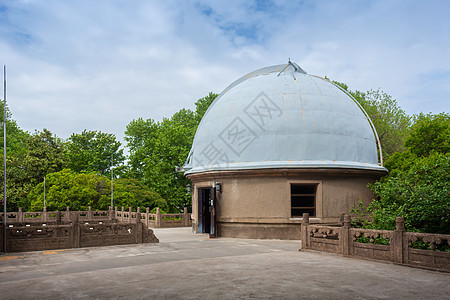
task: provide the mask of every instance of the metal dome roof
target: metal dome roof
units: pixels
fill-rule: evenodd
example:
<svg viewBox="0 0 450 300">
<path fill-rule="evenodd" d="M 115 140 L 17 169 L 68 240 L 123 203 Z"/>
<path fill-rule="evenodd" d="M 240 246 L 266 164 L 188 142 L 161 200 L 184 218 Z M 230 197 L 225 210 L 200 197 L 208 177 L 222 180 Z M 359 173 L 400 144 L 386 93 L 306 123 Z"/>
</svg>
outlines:
<svg viewBox="0 0 450 300">
<path fill-rule="evenodd" d="M 294 168 L 347 168 L 385 171 L 386 169 L 378 164 L 377 141 L 376 131 L 367 115 L 355 100 L 339 87 L 328 80 L 308 74 L 297 65 L 289 61 L 290 63 L 263 68 L 246 75 L 231 84 L 219 95 L 208 109 L 198 127 L 190 153 L 184 168 L 186 174 L 191 174 L 208 171 L 218 171 L 252 169 Z"/>
</svg>

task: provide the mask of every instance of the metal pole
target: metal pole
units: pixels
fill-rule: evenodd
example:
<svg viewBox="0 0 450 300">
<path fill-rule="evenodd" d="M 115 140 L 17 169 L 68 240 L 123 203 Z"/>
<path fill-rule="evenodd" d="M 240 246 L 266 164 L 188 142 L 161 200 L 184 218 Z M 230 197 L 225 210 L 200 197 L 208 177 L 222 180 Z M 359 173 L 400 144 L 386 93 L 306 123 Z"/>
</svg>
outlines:
<svg viewBox="0 0 450 300">
<path fill-rule="evenodd" d="M 44 207 L 46 207 L 46 176 L 44 176 Z"/>
<path fill-rule="evenodd" d="M 114 206 L 113 203 L 113 153 L 111 156 L 111 208 L 112 210 Z"/>
<path fill-rule="evenodd" d="M 4 105 L 3 110 L 4 108 L 3 121 L 3 135 L 4 133 L 3 141 L 4 141 L 3 145 L 4 149 L 3 153 L 4 173 L 4 182 L 3 193 L 4 191 L 3 204 L 4 204 L 3 211 L 4 230 L 3 235 L 3 249 L 6 254 L 6 67 L 4 64 L 4 75 L 3 73 L 4 81 Z"/>
</svg>

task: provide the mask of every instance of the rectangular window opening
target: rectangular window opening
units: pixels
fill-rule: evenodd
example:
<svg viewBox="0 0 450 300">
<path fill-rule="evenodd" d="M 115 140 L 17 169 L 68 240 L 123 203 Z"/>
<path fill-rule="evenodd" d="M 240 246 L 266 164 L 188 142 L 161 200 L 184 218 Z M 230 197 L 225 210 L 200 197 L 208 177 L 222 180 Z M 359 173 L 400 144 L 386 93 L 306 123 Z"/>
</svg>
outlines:
<svg viewBox="0 0 450 300">
<path fill-rule="evenodd" d="M 317 184 L 291 184 L 291 217 L 298 218 L 303 217 L 303 213 L 309 213 L 310 217 L 316 217 L 316 194 Z"/>
</svg>

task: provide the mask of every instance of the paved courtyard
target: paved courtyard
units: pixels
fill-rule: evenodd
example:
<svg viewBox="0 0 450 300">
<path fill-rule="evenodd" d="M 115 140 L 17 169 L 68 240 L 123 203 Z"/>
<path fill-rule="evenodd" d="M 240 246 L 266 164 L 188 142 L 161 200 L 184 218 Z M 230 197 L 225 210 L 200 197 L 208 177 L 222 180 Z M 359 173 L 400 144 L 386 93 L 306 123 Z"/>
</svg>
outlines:
<svg viewBox="0 0 450 300">
<path fill-rule="evenodd" d="M 0 299 L 112 299 L 116 298 L 139 299 L 450 299 L 450 274 L 380 262 L 348 258 L 336 255 L 315 252 L 299 251 L 300 241 L 255 240 L 222 238 L 211 240 L 205 235 L 194 235 L 189 228 L 156 229 L 155 233 L 160 240 L 160 244 L 146 244 L 18 253 L 0 256 Z"/>
</svg>

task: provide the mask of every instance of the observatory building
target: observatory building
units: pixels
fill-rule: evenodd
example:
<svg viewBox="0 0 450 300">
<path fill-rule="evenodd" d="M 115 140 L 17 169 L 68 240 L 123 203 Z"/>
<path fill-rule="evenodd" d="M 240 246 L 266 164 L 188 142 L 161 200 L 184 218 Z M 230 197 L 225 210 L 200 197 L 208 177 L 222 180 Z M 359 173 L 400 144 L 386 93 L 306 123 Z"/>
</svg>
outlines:
<svg viewBox="0 0 450 300">
<path fill-rule="evenodd" d="M 353 98 L 338 86 L 323 78 L 308 74 L 296 64 L 290 61 L 286 64 L 262 68 L 246 75 L 229 85 L 214 101 L 205 114 L 197 130 L 191 150 L 184 167 L 185 174 L 192 182 L 192 208 L 193 228 L 195 232 L 228 237 L 289 239 L 300 239 L 300 229 L 303 213 L 309 213 L 311 223 L 333 223 L 338 221 L 341 212 L 347 212 L 360 201 L 367 205 L 374 196 L 366 186 L 388 172 L 382 165 L 381 151 L 375 129 L 366 112 Z"/>
</svg>

